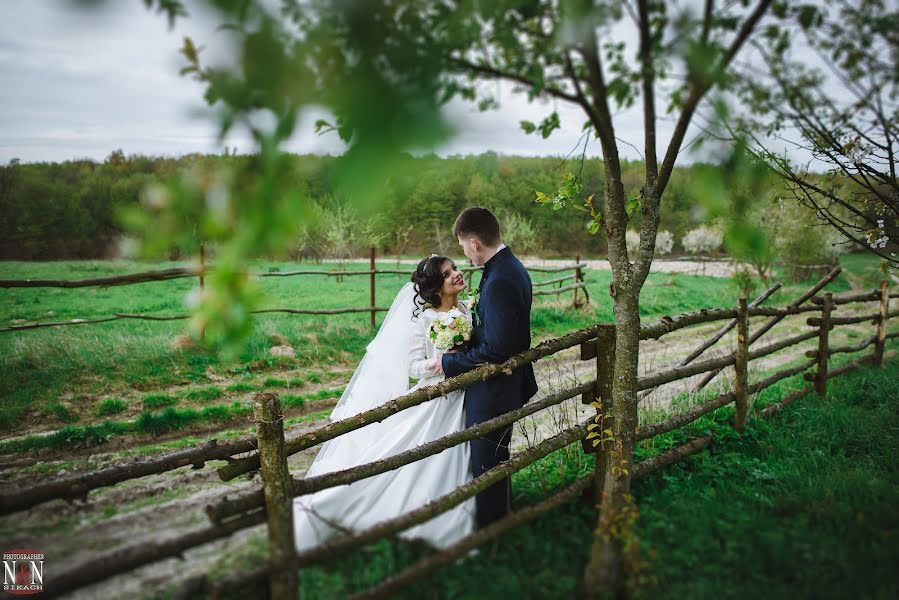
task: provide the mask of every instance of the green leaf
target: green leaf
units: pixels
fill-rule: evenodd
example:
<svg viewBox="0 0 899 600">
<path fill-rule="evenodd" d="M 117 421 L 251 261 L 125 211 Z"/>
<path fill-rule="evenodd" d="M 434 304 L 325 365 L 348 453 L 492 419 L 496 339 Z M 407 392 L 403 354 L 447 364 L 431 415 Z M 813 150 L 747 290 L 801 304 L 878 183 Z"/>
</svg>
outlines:
<svg viewBox="0 0 899 600">
<path fill-rule="evenodd" d="M 640 209 L 642 202 L 642 197 L 636 197 L 628 199 L 625 206 L 625 210 L 628 217 L 629 218 L 638 210 Z"/>
<path fill-rule="evenodd" d="M 804 5 L 799 7 L 798 16 L 799 23 L 803 29 L 808 29 L 820 21 L 818 8 L 812 5 Z"/>
<path fill-rule="evenodd" d="M 525 120 L 521 120 L 520 125 L 521 129 L 527 134 L 531 134 L 536 130 L 537 126 L 533 122 Z"/>
<path fill-rule="evenodd" d="M 540 123 L 539 128 L 543 139 L 547 139 L 551 135 L 553 131 L 560 128 L 560 119 L 558 113 L 554 111 Z"/>
</svg>

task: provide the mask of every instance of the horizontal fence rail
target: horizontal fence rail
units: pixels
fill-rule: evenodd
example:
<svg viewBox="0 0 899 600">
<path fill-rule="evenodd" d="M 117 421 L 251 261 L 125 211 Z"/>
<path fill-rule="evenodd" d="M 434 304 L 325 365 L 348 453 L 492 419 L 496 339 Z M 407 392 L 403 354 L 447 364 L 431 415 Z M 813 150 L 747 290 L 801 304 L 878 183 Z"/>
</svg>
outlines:
<svg viewBox="0 0 899 600">
<path fill-rule="evenodd" d="M 387 312 L 389 308 L 376 306 L 376 274 L 390 274 L 411 276 L 414 270 L 391 269 L 377 269 L 375 265 L 375 248 L 370 248 L 370 268 L 366 270 L 346 271 L 299 270 L 254 273 L 255 277 L 323 276 L 341 278 L 345 276 L 370 276 L 370 306 L 323 309 L 281 308 L 268 308 L 252 310 L 250 314 L 261 314 L 278 313 L 304 315 L 328 315 L 369 313 L 371 328 L 376 326 L 375 313 Z M 215 268 L 202 262 L 199 266 L 182 267 L 106 277 L 77 280 L 28 279 L 20 280 L 0 280 L 0 288 L 62 288 L 107 287 L 161 281 L 190 277 L 199 277 L 202 290 L 204 276 Z M 554 289 L 542 289 L 533 291 L 533 297 L 573 293 L 572 305 L 577 308 L 584 303 L 578 301 L 578 290 L 583 290 L 585 297 L 589 299 L 582 271 L 589 266 L 581 262 L 579 255 L 574 263 L 557 266 L 527 268 L 529 272 L 550 273 L 573 271 L 570 275 L 534 283 L 534 288 L 560 284 Z M 184 320 L 190 318 L 190 314 L 168 315 L 156 315 L 121 313 L 114 313 L 110 316 L 94 318 L 79 318 L 61 321 L 14 324 L 0 329 L 0 333 L 6 333 L 47 328 L 96 324 L 128 319 L 152 321 L 167 321 Z M 459 269 L 469 275 L 468 283 L 471 287 L 471 274 L 484 270 L 482 266 L 472 266 Z M 574 283 L 564 286 L 560 285 L 572 278 Z"/>
<path fill-rule="evenodd" d="M 535 402 L 530 402 L 521 408 L 390 457 L 344 470 L 304 479 L 294 479 L 292 483 L 293 496 L 300 496 L 340 485 L 346 485 L 399 467 L 439 453 L 446 449 L 483 436 L 551 406 L 555 406 L 568 399 L 579 396 L 593 389 L 594 381 L 570 389 L 555 393 Z M 260 489 L 234 498 L 226 497 L 214 504 L 207 505 L 206 511 L 211 521 L 217 522 L 241 512 L 261 506 L 264 500 Z"/>
</svg>

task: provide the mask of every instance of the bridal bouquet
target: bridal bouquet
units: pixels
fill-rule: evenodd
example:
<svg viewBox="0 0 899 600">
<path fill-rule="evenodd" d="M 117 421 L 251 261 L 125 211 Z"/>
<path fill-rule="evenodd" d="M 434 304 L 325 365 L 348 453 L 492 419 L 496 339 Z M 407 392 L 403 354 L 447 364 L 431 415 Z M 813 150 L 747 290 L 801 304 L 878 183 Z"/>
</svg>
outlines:
<svg viewBox="0 0 899 600">
<path fill-rule="evenodd" d="M 436 347 L 444 352 L 450 350 L 456 346 L 462 344 L 471 338 L 472 329 L 471 324 L 465 316 L 457 309 L 452 309 L 434 320 L 430 326 L 429 337 Z"/>
</svg>

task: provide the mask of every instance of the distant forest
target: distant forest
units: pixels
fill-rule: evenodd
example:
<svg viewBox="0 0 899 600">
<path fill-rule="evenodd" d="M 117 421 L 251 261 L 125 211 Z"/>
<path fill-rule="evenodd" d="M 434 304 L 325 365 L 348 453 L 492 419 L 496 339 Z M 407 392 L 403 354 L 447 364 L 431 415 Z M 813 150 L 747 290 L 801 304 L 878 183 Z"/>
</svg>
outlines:
<svg viewBox="0 0 899 600">
<path fill-rule="evenodd" d="M 585 196 L 595 192 L 598 206 L 602 205 L 602 172 L 601 160 L 572 158 L 503 156 L 490 152 L 478 155 L 442 158 L 432 155 L 407 158 L 408 168 L 388 182 L 386 202 L 368 216 L 337 193 L 334 179 L 339 157 L 294 154 L 289 184 L 300 190 L 325 221 L 338 221 L 349 239 L 334 240 L 342 235 L 340 229 L 317 233 L 308 228 L 292 248 L 286 248 L 282 258 L 319 258 L 330 255 L 365 255 L 369 245 L 376 245 L 381 254 L 421 254 L 454 250 L 451 227 L 457 213 L 466 206 L 481 205 L 495 211 L 507 228 L 508 236 L 520 253 L 568 256 L 578 253 L 595 255 L 605 252 L 604 236 L 587 233 L 582 216 L 574 210 L 556 210 L 535 203 L 535 191 L 554 193 L 566 172 L 580 173 Z M 103 162 L 76 160 L 59 163 L 13 163 L 0 167 L 0 259 L 46 260 L 114 257 L 123 232 L 116 216 L 118 208 L 138 203 L 145 185 L 172 179 L 197 162 L 225 166 L 234 161 L 253 160 L 249 155 L 190 155 L 178 158 L 127 156 L 116 150 Z M 672 232 L 677 253 L 684 233 L 705 221 L 702 205 L 692 194 L 691 179 L 702 165 L 677 168 L 663 200 L 660 229 Z M 628 196 L 638 196 L 643 163 L 624 161 L 622 179 Z M 196 249 L 174 248 L 168 258 L 196 254 Z"/>
</svg>

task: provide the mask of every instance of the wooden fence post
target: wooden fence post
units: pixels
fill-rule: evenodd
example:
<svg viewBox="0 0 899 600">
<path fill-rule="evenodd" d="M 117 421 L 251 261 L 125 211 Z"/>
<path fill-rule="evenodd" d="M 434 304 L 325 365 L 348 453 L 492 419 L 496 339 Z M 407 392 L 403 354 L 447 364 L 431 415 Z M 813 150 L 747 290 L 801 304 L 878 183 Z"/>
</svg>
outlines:
<svg viewBox="0 0 899 600">
<path fill-rule="evenodd" d="M 371 327 L 375 329 L 376 305 L 376 286 L 375 263 L 375 254 L 376 250 L 373 245 L 370 249 L 370 268 L 371 272 L 370 279 L 370 307 L 371 305 L 370 321 Z"/>
<path fill-rule="evenodd" d="M 271 599 L 276 600 L 297 599 L 297 570 L 292 566 L 296 554 L 295 547 L 292 507 L 291 478 L 288 470 L 285 449 L 283 421 L 279 398 L 276 394 L 263 392 L 256 395 L 253 400 L 254 419 L 256 423 L 258 448 L 266 510 L 270 560 L 273 567 L 270 578 Z"/>
<path fill-rule="evenodd" d="M 745 425 L 748 410 L 747 405 L 748 365 L 748 311 L 747 300 L 744 296 L 738 299 L 737 326 L 737 343 L 735 355 L 735 405 L 736 409 L 735 420 L 735 427 L 737 431 L 742 432 Z"/>
<path fill-rule="evenodd" d="M 880 281 L 880 303 L 879 310 L 880 316 L 878 322 L 876 336 L 874 356 L 875 364 L 879 366 L 883 365 L 887 318 L 889 306 L 889 299 L 888 284 L 886 280 Z"/>
<path fill-rule="evenodd" d="M 582 403 L 589 404 L 599 399 L 603 407 L 596 410 L 600 427 L 596 430 L 600 437 L 583 441 L 583 448 L 586 453 L 596 453 L 596 461 L 592 495 L 590 502 L 592 506 L 600 505 L 606 468 L 607 452 L 603 451 L 601 442 L 595 448 L 592 442 L 596 439 L 603 440 L 602 430 L 609 428 L 609 416 L 611 412 L 612 380 L 615 357 L 616 331 L 614 324 L 606 324 L 599 327 L 596 339 L 582 345 L 581 352 L 582 359 L 588 359 L 595 356 L 596 362 L 596 381 L 594 391 L 591 396 L 586 395 L 582 397 Z"/>
<path fill-rule="evenodd" d="M 822 398 L 826 395 L 827 381 L 827 375 L 829 352 L 828 338 L 831 327 L 831 314 L 833 307 L 833 300 L 832 293 L 829 292 L 824 295 L 822 306 L 822 311 L 821 324 L 819 332 L 819 342 L 817 354 L 817 371 L 815 375 L 814 385 L 816 393 Z"/>
<path fill-rule="evenodd" d="M 578 290 L 576 287 L 573 291 L 573 301 L 572 308 L 578 308 Z M 580 282 L 582 276 L 580 267 L 575 269 L 575 274 L 574 283 L 576 284 Z M 578 265 L 580 264 L 580 255 L 578 254 L 575 259 L 575 264 Z"/>
<path fill-rule="evenodd" d="M 200 245 L 200 261 L 199 284 L 201 292 L 204 288 L 205 268 L 205 244 L 201 242 Z"/>
<path fill-rule="evenodd" d="M 205 244 L 201 242 L 200 245 L 200 265 L 199 278 L 200 298 L 202 299 L 204 293 L 205 273 L 206 267 Z M 201 326 L 200 333 L 200 337 L 201 341 L 205 339 L 205 324 Z"/>
</svg>

